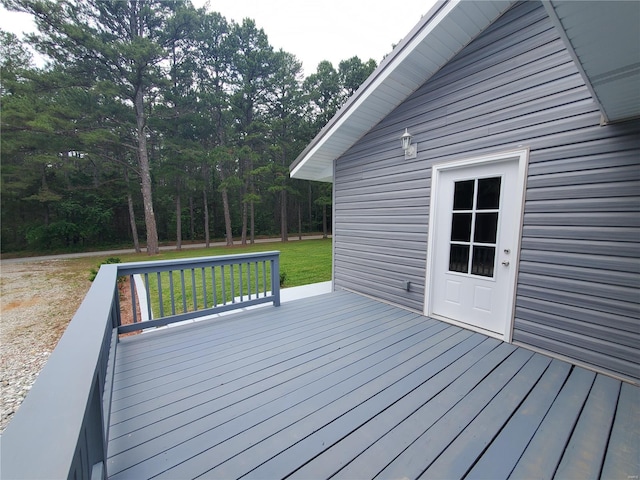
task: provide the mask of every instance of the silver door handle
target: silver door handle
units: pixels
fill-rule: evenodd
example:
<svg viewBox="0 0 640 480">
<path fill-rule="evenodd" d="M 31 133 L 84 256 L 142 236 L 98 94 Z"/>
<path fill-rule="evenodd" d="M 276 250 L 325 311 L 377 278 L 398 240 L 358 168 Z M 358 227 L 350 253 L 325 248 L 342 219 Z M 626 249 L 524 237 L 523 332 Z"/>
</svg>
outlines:
<svg viewBox="0 0 640 480">
<path fill-rule="evenodd" d="M 509 266 L 510 262 L 506 260 L 504 261 L 502 261 L 502 265 L 505 266 Z"/>
</svg>

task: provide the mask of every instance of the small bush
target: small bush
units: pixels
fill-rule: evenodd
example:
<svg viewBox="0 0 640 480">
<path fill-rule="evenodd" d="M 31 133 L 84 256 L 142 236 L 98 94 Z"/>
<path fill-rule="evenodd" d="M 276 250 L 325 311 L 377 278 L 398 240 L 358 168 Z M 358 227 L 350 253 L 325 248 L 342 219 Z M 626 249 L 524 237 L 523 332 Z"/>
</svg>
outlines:
<svg viewBox="0 0 640 480">
<path fill-rule="evenodd" d="M 98 273 L 100 266 L 106 264 L 114 264 L 121 263 L 121 262 L 120 258 L 116 257 L 109 257 L 109 258 L 102 262 L 95 268 L 90 269 L 90 274 L 89 279 L 92 283 L 93 282 Z M 119 277 L 118 281 L 122 281 L 125 277 Z"/>
<path fill-rule="evenodd" d="M 279 284 L 280 282 L 280 287 L 283 287 L 286 281 L 286 272 L 281 271 L 279 277 L 280 275 Z"/>
</svg>

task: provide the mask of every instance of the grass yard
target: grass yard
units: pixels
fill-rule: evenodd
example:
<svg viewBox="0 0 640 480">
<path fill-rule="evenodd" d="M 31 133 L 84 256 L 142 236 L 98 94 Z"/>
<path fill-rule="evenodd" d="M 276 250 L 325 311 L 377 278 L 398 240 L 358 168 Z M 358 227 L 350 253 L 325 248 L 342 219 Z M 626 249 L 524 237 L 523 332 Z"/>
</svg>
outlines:
<svg viewBox="0 0 640 480">
<path fill-rule="evenodd" d="M 154 318 L 183 313 L 230 302 L 233 297 L 248 296 L 252 298 L 263 295 L 272 288 L 270 280 L 271 270 L 269 262 L 253 262 L 249 264 L 237 265 L 233 268 L 225 267 L 188 269 L 145 275 L 143 279 L 146 286 L 147 296 Z M 130 262 L 195 258 L 225 255 L 276 251 L 280 251 L 280 282 L 282 288 L 292 287 L 331 280 L 331 239 L 324 240 L 308 240 L 283 243 L 279 242 L 255 244 L 250 246 L 218 247 L 165 252 L 151 258 L 143 254 L 128 254 L 117 256 L 123 262 Z M 211 279 L 215 274 L 215 282 Z"/>
<path fill-rule="evenodd" d="M 264 295 L 272 289 L 270 262 L 259 261 L 239 265 L 213 268 L 179 269 L 143 276 L 148 300 L 155 318 L 178 314 L 231 302 L 234 297 L 248 297 L 249 299 Z M 222 247 L 166 252 L 152 258 L 145 255 L 130 254 L 118 257 L 122 262 L 192 258 L 271 251 L 280 251 L 280 283 L 283 288 L 292 287 L 331 280 L 331 240 L 306 240 L 301 242 L 259 244 L 243 247 Z"/>
<path fill-rule="evenodd" d="M 331 253 L 332 239 L 320 239 L 318 240 L 307 240 L 282 243 L 277 242 L 256 244 L 246 246 L 220 247 L 164 252 L 151 258 L 145 254 L 135 254 L 117 255 L 121 262 L 149 261 L 237 254 L 255 252 L 280 251 L 280 271 L 285 274 L 284 288 L 303 285 L 331 280 Z"/>
</svg>

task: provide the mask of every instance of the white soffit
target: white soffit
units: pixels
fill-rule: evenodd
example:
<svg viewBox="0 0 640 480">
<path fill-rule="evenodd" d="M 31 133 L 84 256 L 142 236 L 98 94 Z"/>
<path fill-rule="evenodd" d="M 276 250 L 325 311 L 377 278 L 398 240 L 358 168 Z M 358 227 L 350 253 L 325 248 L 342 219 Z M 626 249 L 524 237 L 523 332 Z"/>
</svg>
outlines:
<svg viewBox="0 0 640 480">
<path fill-rule="evenodd" d="M 346 151 L 417 89 L 513 4 L 515 2 L 506 0 L 476 2 L 456 0 L 446 0 L 436 4 L 380 65 L 311 142 L 291 165 L 291 177 L 295 178 L 331 182 L 333 178 L 333 161 Z"/>
<path fill-rule="evenodd" d="M 574 58 L 587 85 L 599 106 L 605 121 L 613 122 L 640 117 L 640 4 L 637 0 L 625 1 L 612 0 L 601 1 L 551 0 L 543 2 L 550 17 L 558 28 L 569 51 Z"/>
</svg>

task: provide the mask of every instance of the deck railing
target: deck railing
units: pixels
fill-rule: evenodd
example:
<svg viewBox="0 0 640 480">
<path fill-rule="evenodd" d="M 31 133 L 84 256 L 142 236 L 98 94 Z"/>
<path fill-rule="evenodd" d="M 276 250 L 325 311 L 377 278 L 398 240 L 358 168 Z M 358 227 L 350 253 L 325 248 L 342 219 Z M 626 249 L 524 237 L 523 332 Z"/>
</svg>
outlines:
<svg viewBox="0 0 640 480">
<path fill-rule="evenodd" d="M 279 279 L 279 252 L 261 253 L 192 259 L 103 265 L 82 303 L 21 406 L 1 437 L 0 479 L 42 479 L 59 478 L 99 480 L 107 478 L 105 463 L 107 451 L 113 369 L 119 334 L 262 303 L 280 304 Z M 131 292 L 134 309 L 137 301 L 146 302 L 156 314 L 150 320 L 143 320 L 133 311 L 134 323 L 122 326 L 119 300 L 118 277 L 135 275 L 144 280 L 145 298 L 138 298 L 132 286 Z"/>
<path fill-rule="evenodd" d="M 134 323 L 118 326 L 119 334 L 159 326 L 262 303 L 272 303 L 279 306 L 279 252 L 264 252 L 251 254 L 164 261 L 120 264 L 118 269 L 119 275 L 128 275 L 130 282 L 130 293 L 132 300 L 131 315 Z M 149 318 L 141 318 L 144 311 L 150 312 Z M 142 288 L 135 288 L 135 282 L 142 282 Z M 147 307 L 137 309 L 136 303 Z M 144 297 L 137 292 L 143 292 Z"/>
</svg>

